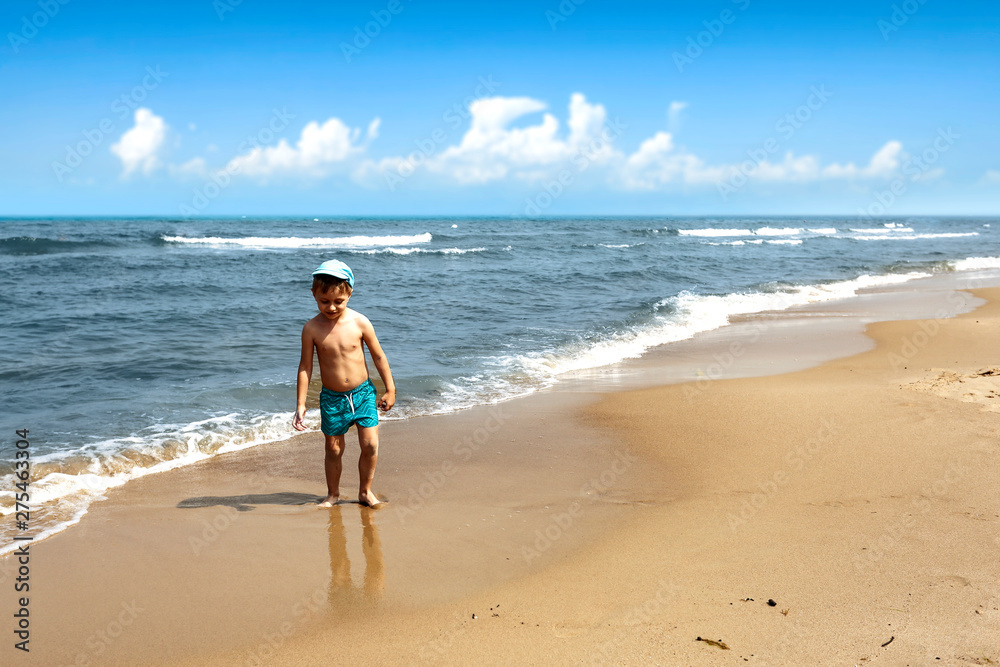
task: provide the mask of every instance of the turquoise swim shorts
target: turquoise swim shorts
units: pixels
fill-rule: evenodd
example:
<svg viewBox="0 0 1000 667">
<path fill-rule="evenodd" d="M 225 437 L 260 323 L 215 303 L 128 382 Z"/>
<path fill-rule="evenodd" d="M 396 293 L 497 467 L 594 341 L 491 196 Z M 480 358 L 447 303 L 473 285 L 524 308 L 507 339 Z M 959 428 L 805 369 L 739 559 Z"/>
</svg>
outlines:
<svg viewBox="0 0 1000 667">
<path fill-rule="evenodd" d="M 373 382 L 369 379 L 348 392 L 336 392 L 323 387 L 320 395 L 321 425 L 322 432 L 326 435 L 342 435 L 346 433 L 352 424 L 356 423 L 362 427 L 374 427 L 378 425 L 378 418 L 376 406 L 376 391 Z"/>
</svg>

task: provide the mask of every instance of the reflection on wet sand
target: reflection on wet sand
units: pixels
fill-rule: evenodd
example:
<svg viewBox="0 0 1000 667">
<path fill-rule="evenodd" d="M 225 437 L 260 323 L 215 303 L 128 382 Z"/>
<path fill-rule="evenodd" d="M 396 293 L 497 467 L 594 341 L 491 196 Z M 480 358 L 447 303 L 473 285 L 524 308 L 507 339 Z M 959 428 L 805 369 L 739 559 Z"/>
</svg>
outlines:
<svg viewBox="0 0 1000 667">
<path fill-rule="evenodd" d="M 362 546 L 365 562 L 365 572 L 363 586 L 360 591 L 354 587 L 351 578 L 351 568 L 347 548 L 347 535 L 343 520 L 343 511 L 353 511 L 353 506 L 338 505 L 329 509 L 329 551 L 331 574 L 328 599 L 331 605 L 354 602 L 362 597 L 371 602 L 379 601 L 383 596 L 385 585 L 385 573 L 382 549 L 377 527 L 374 522 L 374 515 L 377 510 L 366 507 L 359 507 L 362 526 Z"/>
</svg>

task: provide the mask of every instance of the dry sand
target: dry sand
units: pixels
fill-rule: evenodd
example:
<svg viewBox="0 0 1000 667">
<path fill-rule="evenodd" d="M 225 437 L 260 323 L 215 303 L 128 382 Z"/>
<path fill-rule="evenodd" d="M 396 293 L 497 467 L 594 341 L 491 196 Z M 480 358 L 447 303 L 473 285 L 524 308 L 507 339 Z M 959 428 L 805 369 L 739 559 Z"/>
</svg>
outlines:
<svg viewBox="0 0 1000 667">
<path fill-rule="evenodd" d="M 988 304 L 952 319 L 881 322 L 867 327 L 875 349 L 784 375 L 690 383 L 604 394 L 566 390 L 458 414 L 386 424 L 375 490 L 390 503 L 374 511 L 350 503 L 327 511 L 310 507 L 322 491 L 321 438 L 314 433 L 139 480 L 114 491 L 75 527 L 32 547 L 32 653 L 24 657 L 8 641 L 0 648 L 3 664 L 421 664 L 459 664 L 864 665 L 990 664 L 1000 660 L 1000 416 L 988 409 L 998 400 L 991 370 L 1000 367 L 1000 288 L 976 291 Z M 10 624 L 12 560 L 2 562 L 0 613 Z M 344 466 L 347 489 L 356 481 L 353 466 Z"/>
</svg>

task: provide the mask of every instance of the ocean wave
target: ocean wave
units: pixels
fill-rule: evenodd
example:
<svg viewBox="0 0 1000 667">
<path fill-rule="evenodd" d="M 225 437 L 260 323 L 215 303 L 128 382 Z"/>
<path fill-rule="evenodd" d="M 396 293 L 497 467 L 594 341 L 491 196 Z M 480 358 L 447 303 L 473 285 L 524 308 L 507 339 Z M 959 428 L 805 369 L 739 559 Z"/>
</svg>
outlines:
<svg viewBox="0 0 1000 667">
<path fill-rule="evenodd" d="M 835 235 L 839 231 L 835 228 L 809 228 L 807 231 L 814 234 L 823 235 Z"/>
<path fill-rule="evenodd" d="M 927 272 L 913 271 L 905 274 L 862 275 L 854 279 L 825 284 L 786 287 L 774 292 L 751 291 L 724 295 L 700 295 L 684 292 L 658 302 L 654 308 L 656 314 L 651 322 L 599 339 L 583 340 L 551 350 L 496 356 L 483 361 L 486 370 L 475 375 L 456 379 L 441 394 L 442 403 L 436 411 L 446 412 L 485 403 L 495 403 L 531 393 L 554 384 L 566 373 L 602 367 L 641 356 L 651 348 L 691 338 L 698 334 L 726 326 L 733 316 L 779 310 L 820 302 L 851 297 L 864 289 L 901 283 L 933 275 Z"/>
<path fill-rule="evenodd" d="M 630 330 L 597 342 L 572 346 L 554 353 L 521 355 L 518 359 L 518 364 L 549 380 L 567 372 L 604 366 L 640 356 L 647 350 L 653 347 L 690 338 L 699 333 L 724 327 L 734 315 L 786 309 L 811 303 L 850 297 L 865 288 L 899 283 L 931 275 L 921 272 L 876 276 L 864 275 L 852 280 L 822 285 L 790 287 L 778 292 L 749 292 L 724 295 L 700 295 L 684 292 L 656 303 L 657 310 L 667 310 L 668 314 L 660 315 L 649 325 Z"/>
<path fill-rule="evenodd" d="M 106 492 L 137 478 L 189 465 L 213 456 L 291 437 L 296 433 L 291 426 L 292 412 L 250 417 L 233 414 L 209 418 L 184 425 L 159 425 L 140 435 L 101 441 L 76 450 L 36 457 L 32 472 L 38 477 L 31 482 L 33 510 L 32 526 L 39 531 L 34 539 L 59 532 L 79 521 L 94 501 L 104 499 Z M 0 478 L 0 542 L 8 543 L 16 532 L 11 516 L 15 511 L 13 473 Z M 319 410 L 309 410 L 305 422 L 315 428 L 319 423 Z M 13 545 L 0 548 L 0 556 L 14 549 Z"/>
<path fill-rule="evenodd" d="M 804 230 L 801 228 L 779 228 L 763 227 L 754 231 L 754 234 L 760 236 L 789 236 L 801 234 Z"/>
<path fill-rule="evenodd" d="M 56 239 L 43 237 L 17 236 L 13 237 L 0 238 L 0 254 L 21 255 L 41 255 L 55 253 L 80 252 L 100 248 L 117 247 L 116 243 L 108 241 L 72 240 L 61 238 Z"/>
<path fill-rule="evenodd" d="M 650 319 L 642 324 L 624 328 L 610 335 L 591 335 L 551 349 L 492 356 L 481 360 L 480 372 L 448 381 L 437 396 L 396 410 L 396 418 L 445 412 L 508 400 L 553 385 L 566 373 L 606 366 L 641 356 L 653 347 L 695 337 L 699 333 L 725 327 L 734 316 L 789 308 L 853 296 L 863 289 L 901 283 L 932 275 L 924 270 L 906 273 L 868 274 L 833 283 L 781 287 L 773 291 L 753 290 L 720 295 L 700 295 L 684 291 L 652 304 Z M 283 439 L 297 434 L 290 426 L 291 412 L 252 416 L 235 414 L 217 416 L 181 425 L 157 425 L 133 436 L 91 444 L 74 451 L 38 457 L 35 462 L 32 498 L 40 511 L 33 513 L 33 525 L 40 531 L 35 538 L 56 533 L 79 521 L 90 505 L 110 490 L 136 478 L 185 466 L 221 454 Z M 13 476 L 0 476 L 0 534 L 7 545 L 14 534 Z M 971 257 L 953 262 L 954 270 L 1000 269 L 1000 257 Z M 318 412 L 310 409 L 306 422 L 313 428 L 318 427 Z M 728 243 L 765 243 L 765 239 L 740 239 Z M 769 239 L 769 243 L 798 242 L 802 239 Z M 5 546 L 0 554 L 13 550 Z"/>
<path fill-rule="evenodd" d="M 972 257 L 961 260 L 958 260 L 953 263 L 955 271 L 968 271 L 990 269 L 1000 268 L 1000 257 Z"/>
<path fill-rule="evenodd" d="M 407 248 L 389 247 L 385 248 L 360 250 L 347 250 L 353 254 L 394 254 L 399 255 L 422 254 L 438 254 L 449 255 L 473 253 L 483 252 L 489 250 L 485 247 L 469 248 L 465 249 L 461 248 L 426 249 L 422 248 Z"/>
<path fill-rule="evenodd" d="M 365 248 L 385 246 L 403 246 L 430 242 L 432 238 L 431 232 L 413 235 L 356 236 L 303 238 L 297 237 L 240 237 L 236 238 L 214 237 L 161 236 L 162 240 L 167 243 L 203 245 L 213 247 L 238 247 L 258 249 L 319 248 Z"/>
<path fill-rule="evenodd" d="M 574 248 L 589 248 L 624 249 L 648 245 L 644 242 L 639 242 L 637 243 L 580 243 L 571 245 Z"/>
<path fill-rule="evenodd" d="M 778 236 L 794 236 L 802 234 L 805 230 L 802 228 L 778 228 L 765 226 L 755 229 L 740 229 L 736 228 L 718 229 L 709 228 L 701 229 L 680 229 L 676 230 L 678 234 L 683 236 L 706 237 L 761 236 L 765 237 Z"/>
<path fill-rule="evenodd" d="M 848 237 L 854 240 L 864 241 L 907 240 L 914 240 L 963 237 L 978 236 L 978 232 L 951 232 L 949 233 L 933 233 L 911 234 L 887 235 L 856 235 Z"/>
<path fill-rule="evenodd" d="M 913 228 L 897 226 L 891 227 L 886 226 L 881 228 L 850 228 L 850 232 L 869 234 L 883 234 L 887 235 L 897 233 L 910 233 L 915 232 Z"/>
<path fill-rule="evenodd" d="M 679 235 L 684 236 L 709 237 L 742 236 L 753 236 L 753 231 L 746 229 L 716 229 L 708 228 L 706 229 L 680 229 L 676 230 Z"/>
<path fill-rule="evenodd" d="M 765 243 L 776 245 L 802 245 L 803 239 L 775 239 L 771 240 L 759 239 L 749 239 L 747 240 L 723 241 L 719 242 L 705 241 L 704 244 L 716 246 L 741 246 L 749 244 L 761 245 Z"/>
</svg>

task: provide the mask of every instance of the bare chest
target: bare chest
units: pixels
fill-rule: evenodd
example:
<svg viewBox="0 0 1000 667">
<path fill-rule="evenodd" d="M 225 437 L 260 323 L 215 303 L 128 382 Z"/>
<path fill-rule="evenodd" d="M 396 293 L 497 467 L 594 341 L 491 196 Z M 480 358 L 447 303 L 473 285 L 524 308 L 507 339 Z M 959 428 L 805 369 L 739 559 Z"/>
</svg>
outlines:
<svg viewBox="0 0 1000 667">
<path fill-rule="evenodd" d="M 342 357 L 353 358 L 363 354 L 361 331 L 357 326 L 337 326 L 328 332 L 316 337 L 315 341 L 317 349 L 321 356 Z"/>
</svg>

